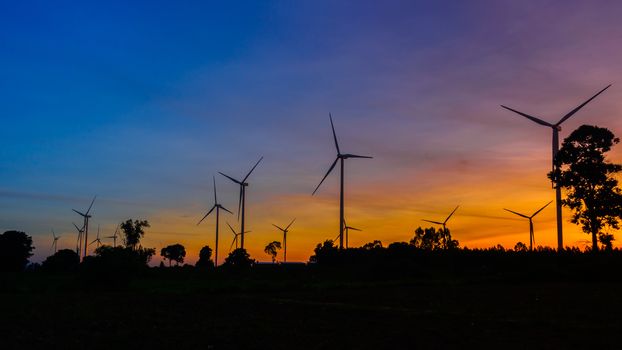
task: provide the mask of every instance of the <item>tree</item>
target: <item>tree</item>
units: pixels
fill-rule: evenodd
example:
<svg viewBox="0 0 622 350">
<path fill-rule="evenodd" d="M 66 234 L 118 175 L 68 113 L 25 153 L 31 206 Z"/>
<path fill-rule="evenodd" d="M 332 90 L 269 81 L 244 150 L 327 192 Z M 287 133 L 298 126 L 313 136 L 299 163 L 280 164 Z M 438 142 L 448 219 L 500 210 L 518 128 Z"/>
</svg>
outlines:
<svg viewBox="0 0 622 350">
<path fill-rule="evenodd" d="M 199 259 L 196 264 L 195 266 L 198 268 L 209 268 L 214 266 L 214 263 L 211 258 L 212 254 L 212 250 L 209 246 L 205 246 L 200 250 L 199 255 Z"/>
<path fill-rule="evenodd" d="M 126 246 L 132 249 L 136 249 L 140 242 L 140 239 L 144 237 L 145 233 L 143 229 L 151 226 L 147 220 L 136 220 L 128 219 L 127 221 L 123 222 L 120 226 L 124 234 L 124 241 Z"/>
<path fill-rule="evenodd" d="M 526 245 L 522 242 L 517 242 L 515 246 L 514 247 L 514 251 L 519 252 L 526 252 L 528 249 Z"/>
<path fill-rule="evenodd" d="M 362 249 L 366 250 L 370 250 L 379 249 L 383 248 L 382 243 L 382 242 L 378 240 L 375 240 L 372 242 L 367 243 L 362 246 Z"/>
<path fill-rule="evenodd" d="M 327 265 L 334 264 L 338 260 L 339 250 L 335 245 L 332 240 L 327 240 L 322 243 L 318 244 L 314 250 L 314 255 L 309 258 L 310 262 L 321 264 L 325 264 Z"/>
<path fill-rule="evenodd" d="M 5 271 L 22 271 L 28 263 L 28 259 L 33 255 L 32 252 L 35 249 L 32 244 L 32 238 L 25 233 L 20 231 L 7 231 L 0 235 L 0 270 Z"/>
<path fill-rule="evenodd" d="M 232 268 L 241 270 L 249 268 L 253 266 L 255 262 L 250 256 L 245 249 L 241 248 L 237 248 L 231 252 L 227 258 L 225 258 L 224 266 L 228 268 Z"/>
<path fill-rule="evenodd" d="M 58 251 L 54 254 L 46 258 L 46 259 L 42 264 L 42 269 L 46 271 L 59 272 L 66 272 L 73 271 L 77 269 L 80 263 L 80 258 L 78 254 L 73 250 L 69 249 L 63 249 Z"/>
<path fill-rule="evenodd" d="M 598 241 L 601 236 L 606 247 L 613 240 L 613 236 L 609 237 L 605 236 L 602 230 L 607 227 L 614 229 L 619 229 L 619 220 L 622 216 L 622 193 L 614 176 L 622 171 L 622 165 L 608 162 L 605 154 L 610 151 L 613 145 L 620 142 L 609 129 L 586 125 L 582 125 L 568 136 L 564 141 L 560 150 L 555 157 L 556 170 L 547 175 L 559 186 L 566 190 L 566 198 L 562 200 L 562 204 L 570 208 L 573 212 L 570 222 L 581 225 L 583 231 L 592 236 L 592 248 L 594 252 L 598 251 Z"/>
<path fill-rule="evenodd" d="M 171 266 L 171 262 L 175 260 L 177 267 L 181 263 L 183 263 L 186 255 L 185 247 L 180 244 L 174 244 L 161 249 L 160 255 L 169 261 L 169 267 Z"/>
<path fill-rule="evenodd" d="M 440 228 L 437 230 L 432 227 L 423 229 L 420 227 L 415 230 L 415 235 L 409 243 L 419 249 L 426 250 L 438 250 L 453 249 L 459 247 L 459 242 L 452 239 L 449 229 L 445 228 Z"/>
<path fill-rule="evenodd" d="M 277 254 L 279 252 L 277 251 L 281 249 L 281 243 L 278 241 L 275 241 L 268 243 L 264 249 L 264 252 L 270 256 L 272 260 L 272 263 L 275 263 Z"/>
</svg>

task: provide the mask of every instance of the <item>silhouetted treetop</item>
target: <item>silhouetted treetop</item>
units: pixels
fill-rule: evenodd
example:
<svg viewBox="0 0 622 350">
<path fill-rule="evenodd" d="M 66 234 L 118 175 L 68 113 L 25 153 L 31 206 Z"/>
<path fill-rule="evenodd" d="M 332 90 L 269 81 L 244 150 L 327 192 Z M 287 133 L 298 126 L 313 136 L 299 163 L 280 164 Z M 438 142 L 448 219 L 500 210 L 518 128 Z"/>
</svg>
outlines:
<svg viewBox="0 0 622 350">
<path fill-rule="evenodd" d="M 28 263 L 28 259 L 33 255 L 32 251 L 35 249 L 32 244 L 32 238 L 25 233 L 20 231 L 7 231 L 0 235 L 0 270 L 5 271 L 22 271 Z"/>
<path fill-rule="evenodd" d="M 75 271 L 78 267 L 80 262 L 80 258 L 78 254 L 73 250 L 69 249 L 63 249 L 58 251 L 54 254 L 46 258 L 46 259 L 42 264 L 42 269 L 46 271 L 59 272 L 66 272 Z"/>
<path fill-rule="evenodd" d="M 128 219 L 120 225 L 124 235 L 124 241 L 126 246 L 130 248 L 134 249 L 140 244 L 140 239 L 144 237 L 145 233 L 144 228 L 150 227 L 150 223 L 146 220 L 136 220 Z"/>
<path fill-rule="evenodd" d="M 160 255 L 169 261 L 169 266 L 171 266 L 171 262 L 175 260 L 177 267 L 181 263 L 183 263 L 186 255 L 185 247 L 180 244 L 175 244 L 167 246 L 161 249 Z"/>
<path fill-rule="evenodd" d="M 439 228 L 438 230 L 432 227 L 423 229 L 420 227 L 415 230 L 415 234 L 413 238 L 410 242 L 411 245 L 419 249 L 428 250 L 435 250 L 454 249 L 459 246 L 459 242 L 452 239 L 449 229 L 445 228 Z"/>
<path fill-rule="evenodd" d="M 212 256 L 212 248 L 208 246 L 204 246 L 200 251 L 199 254 L 199 258 L 195 266 L 198 268 L 206 268 L 213 267 L 214 263 L 211 258 Z"/>
</svg>

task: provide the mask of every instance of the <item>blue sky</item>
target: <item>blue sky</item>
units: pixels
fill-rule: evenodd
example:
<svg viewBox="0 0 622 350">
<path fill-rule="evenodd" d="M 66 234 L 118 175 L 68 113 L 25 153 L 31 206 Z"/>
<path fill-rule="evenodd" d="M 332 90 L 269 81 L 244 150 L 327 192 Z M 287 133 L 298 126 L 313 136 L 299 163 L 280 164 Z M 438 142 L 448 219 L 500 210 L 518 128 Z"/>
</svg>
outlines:
<svg viewBox="0 0 622 350">
<path fill-rule="evenodd" d="M 343 150 L 374 155 L 374 160 L 348 162 L 348 212 L 369 234 L 357 242 L 407 240 L 426 215 L 442 216 L 459 202 L 465 208 L 456 214 L 455 236 L 469 245 L 513 244 L 526 229 L 499 210 L 510 203 L 527 212 L 553 197 L 545 176 L 550 160 L 550 133 L 499 109 L 501 102 L 553 121 L 610 82 L 614 87 L 566 124 L 562 135 L 588 120 L 620 133 L 618 77 L 622 71 L 620 51 L 622 5 L 613 1 L 492 1 L 384 2 L 366 1 L 150 2 L 29 2 L 6 2 L 0 5 L 0 89 L 2 118 L 0 160 L 0 229 L 21 229 L 36 237 L 38 259 L 47 256 L 50 227 L 68 237 L 60 245 L 72 246 L 71 222 L 79 220 L 69 209 L 86 207 L 94 194 L 98 194 L 94 223 L 109 233 L 122 218 L 143 217 L 154 223 L 146 243 L 156 246 L 180 242 L 192 248 L 194 257 L 201 245 L 213 242 L 212 226 L 196 228 L 194 224 L 211 204 L 211 176 L 218 171 L 243 175 L 261 154 L 266 158 L 251 179 L 249 224 L 256 234 L 251 253 L 262 259 L 263 244 L 272 240 L 271 222 L 296 218 L 302 240 L 290 240 L 292 256 L 302 260 L 309 255 L 315 243 L 331 236 L 336 226 L 337 176 L 331 176 L 317 198 L 308 196 L 334 157 L 327 114 L 332 111 Z M 217 179 L 223 201 L 231 209 L 237 208 L 235 188 L 222 177 Z M 553 244 L 553 208 L 542 216 L 542 244 Z M 577 243 L 583 236 L 576 231 L 568 243 Z"/>
</svg>

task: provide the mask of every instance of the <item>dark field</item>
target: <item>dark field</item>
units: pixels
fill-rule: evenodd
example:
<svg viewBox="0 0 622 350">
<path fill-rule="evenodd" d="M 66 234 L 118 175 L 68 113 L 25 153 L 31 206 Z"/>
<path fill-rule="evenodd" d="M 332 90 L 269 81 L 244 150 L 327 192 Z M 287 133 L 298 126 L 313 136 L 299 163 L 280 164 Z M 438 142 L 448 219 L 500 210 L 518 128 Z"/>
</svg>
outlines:
<svg viewBox="0 0 622 350">
<path fill-rule="evenodd" d="M 393 348 L 569 348 L 588 347 L 619 348 L 618 339 L 622 329 L 622 284 L 618 281 L 591 280 L 546 282 L 541 279 L 520 282 L 524 278 L 436 278 L 338 278 L 336 273 L 321 275 L 303 271 L 285 274 L 281 271 L 255 272 L 241 276 L 226 276 L 182 271 L 152 272 L 115 291 L 94 286 L 84 289 L 75 277 L 28 274 L 3 278 L 12 287 L 4 289 L 0 305 L 2 349 L 45 348 L 92 348 L 243 349 L 354 349 Z"/>
</svg>

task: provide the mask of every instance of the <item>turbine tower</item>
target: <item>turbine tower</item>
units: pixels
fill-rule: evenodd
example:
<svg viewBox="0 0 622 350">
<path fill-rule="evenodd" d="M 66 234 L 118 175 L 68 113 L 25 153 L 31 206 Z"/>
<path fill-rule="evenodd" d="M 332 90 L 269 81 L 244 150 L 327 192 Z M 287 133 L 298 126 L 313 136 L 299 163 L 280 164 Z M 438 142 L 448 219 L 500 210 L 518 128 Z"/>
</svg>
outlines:
<svg viewBox="0 0 622 350">
<path fill-rule="evenodd" d="M 218 203 L 217 196 L 215 178 L 213 175 L 214 197 L 214 204 L 210 210 L 205 215 L 197 224 L 197 227 L 215 208 L 216 210 L 216 224 L 215 247 L 215 254 L 214 267 L 218 266 L 218 256 L 219 234 L 219 213 L 220 209 L 224 210 L 229 213 L 234 214 L 233 213 Z"/>
<path fill-rule="evenodd" d="M 78 214 L 83 217 L 84 222 L 83 226 L 84 240 L 83 239 L 84 247 L 82 259 L 87 255 L 88 237 L 89 219 L 93 216 L 89 215 L 89 214 L 92 207 L 96 198 L 96 196 L 95 195 L 90 205 L 85 213 L 83 213 L 74 209 L 71 209 Z"/>
<path fill-rule="evenodd" d="M 84 228 L 80 228 L 74 223 L 72 223 L 78 232 L 78 234 L 76 244 L 76 253 L 77 253 L 79 257 L 81 257 L 82 237 L 84 232 Z"/>
<path fill-rule="evenodd" d="M 332 172 L 338 161 L 340 162 L 340 197 L 339 240 L 339 248 L 343 250 L 344 217 L 344 161 L 349 158 L 365 158 L 369 159 L 374 158 L 369 156 L 363 156 L 352 154 L 343 154 L 341 153 L 336 135 L 332 118 L 332 116 L 329 112 L 329 117 L 331 124 L 332 131 L 337 152 L 336 158 L 318 185 L 313 192 L 312 195 L 314 195 L 328 175 Z"/>
<path fill-rule="evenodd" d="M 423 219 L 421 220 L 426 222 L 433 223 L 439 225 L 441 225 L 443 228 L 444 233 L 446 230 L 446 224 L 451 217 L 456 211 L 459 207 L 460 206 L 456 206 L 456 207 L 443 222 L 434 221 Z"/>
<path fill-rule="evenodd" d="M 283 232 L 283 237 L 284 253 L 284 257 L 283 262 L 286 263 L 287 261 L 287 234 L 289 230 L 289 227 L 293 224 L 296 219 L 294 218 L 290 223 L 289 225 L 284 228 L 284 229 L 274 224 L 271 225 L 275 226 L 278 229 Z"/>
<path fill-rule="evenodd" d="M 245 188 L 249 185 L 246 181 L 250 175 L 264 157 L 262 156 L 247 174 L 242 181 L 238 181 L 238 180 L 221 172 L 218 172 L 240 186 L 240 191 L 238 213 L 238 221 L 241 214 L 241 231 L 240 229 L 241 236 L 240 247 L 244 250 L 244 238 L 245 230 L 244 232 L 245 224 Z"/>
<path fill-rule="evenodd" d="M 57 243 L 59 239 L 62 236 L 56 236 L 54 230 L 52 229 L 51 231 L 53 236 L 53 240 L 52 247 L 54 251 L 54 255 L 57 251 Z"/>
<path fill-rule="evenodd" d="M 344 226 L 345 224 L 344 230 L 345 228 L 346 246 L 346 250 L 349 246 L 349 230 L 359 231 L 363 231 L 362 230 L 351 226 L 348 226 L 344 219 Z"/>
<path fill-rule="evenodd" d="M 532 219 L 540 212 L 553 202 L 551 201 L 544 206 L 535 212 L 530 216 L 525 215 L 505 208 L 503 209 L 514 214 L 520 216 L 529 220 L 530 239 L 529 244 L 529 250 L 531 251 L 533 250 L 533 246 L 535 243 L 534 232 L 534 228 Z"/>
<path fill-rule="evenodd" d="M 566 114 L 556 123 L 552 124 L 541 119 L 516 110 L 503 105 L 501 107 L 518 114 L 538 124 L 552 128 L 552 169 L 554 174 L 556 169 L 555 158 L 559 149 L 559 133 L 561 130 L 561 124 L 572 116 L 582 108 L 611 86 L 610 84 L 581 104 Z M 563 250 L 563 239 L 562 216 L 561 188 L 555 184 L 555 179 L 552 179 L 552 184 L 556 191 L 556 213 L 557 219 L 558 251 Z"/>
</svg>

